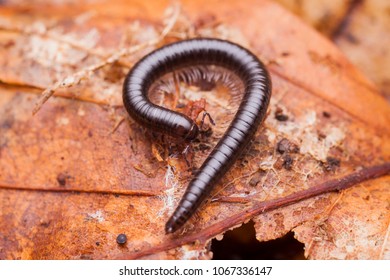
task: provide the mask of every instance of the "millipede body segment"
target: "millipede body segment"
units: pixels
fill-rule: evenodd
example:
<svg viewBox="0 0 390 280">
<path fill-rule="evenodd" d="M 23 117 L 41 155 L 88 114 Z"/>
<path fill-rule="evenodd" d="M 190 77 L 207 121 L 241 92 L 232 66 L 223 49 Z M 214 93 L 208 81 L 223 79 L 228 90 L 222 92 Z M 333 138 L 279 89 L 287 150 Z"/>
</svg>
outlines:
<svg viewBox="0 0 390 280">
<path fill-rule="evenodd" d="M 265 117 L 271 94 L 271 81 L 268 73 L 264 65 L 256 56 L 246 49 L 236 44 L 224 40 L 203 38 L 180 41 L 163 47 L 154 51 L 139 61 L 130 71 L 125 80 L 123 88 L 123 99 L 125 107 L 132 118 L 145 127 L 168 135 L 188 141 L 195 139 L 200 131 L 197 124 L 187 116 L 151 103 L 148 97 L 149 89 L 153 83 L 167 73 L 187 68 L 209 65 L 216 65 L 234 73 L 242 80 L 244 92 L 240 105 L 234 118 L 223 136 L 199 169 L 197 173 L 191 181 L 176 209 L 166 224 L 165 233 L 172 233 L 182 226 L 193 214 L 218 182 L 231 167 L 253 137 L 259 126 Z"/>
</svg>

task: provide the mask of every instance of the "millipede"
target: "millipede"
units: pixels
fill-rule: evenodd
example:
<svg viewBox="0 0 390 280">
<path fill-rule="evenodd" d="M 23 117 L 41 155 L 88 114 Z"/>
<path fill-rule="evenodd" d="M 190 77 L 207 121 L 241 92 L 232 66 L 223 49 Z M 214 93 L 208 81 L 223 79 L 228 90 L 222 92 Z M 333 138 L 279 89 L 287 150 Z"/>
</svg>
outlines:
<svg viewBox="0 0 390 280">
<path fill-rule="evenodd" d="M 125 78 L 123 89 L 123 102 L 128 113 L 136 122 L 149 129 L 189 142 L 197 138 L 200 130 L 196 122 L 185 115 L 157 105 L 151 102 L 148 95 L 152 84 L 168 73 L 198 67 L 213 65 L 234 73 L 241 81 L 243 85 L 243 95 L 237 111 L 227 130 L 193 177 L 177 207 L 167 222 L 165 228 L 165 233 L 173 233 L 184 225 L 208 196 L 214 187 L 234 163 L 254 136 L 259 126 L 265 118 L 271 95 L 271 79 L 265 66 L 252 52 L 237 44 L 224 40 L 209 38 L 199 38 L 180 41 L 166 45 L 148 54 L 134 65 Z M 200 79 L 205 75 L 196 75 Z"/>
</svg>

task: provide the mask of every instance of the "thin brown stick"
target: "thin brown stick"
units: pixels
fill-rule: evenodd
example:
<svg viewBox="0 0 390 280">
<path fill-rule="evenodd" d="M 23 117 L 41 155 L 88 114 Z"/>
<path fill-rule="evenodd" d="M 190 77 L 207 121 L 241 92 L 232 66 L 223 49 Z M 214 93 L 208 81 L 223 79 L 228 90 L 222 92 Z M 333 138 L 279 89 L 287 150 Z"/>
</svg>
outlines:
<svg viewBox="0 0 390 280">
<path fill-rule="evenodd" d="M 364 1 L 360 0 L 350 0 L 349 3 L 348 7 L 345 12 L 342 19 L 339 23 L 334 29 L 331 35 L 332 41 L 334 42 L 342 36 L 348 28 L 352 21 L 353 16 L 355 15 L 357 10 L 362 6 Z"/>
<path fill-rule="evenodd" d="M 77 193 L 100 194 L 116 195 L 137 196 L 156 196 L 161 195 L 161 192 L 157 190 L 135 190 L 129 189 L 123 190 L 117 189 L 119 190 L 101 190 L 93 189 L 95 190 L 88 189 L 84 189 L 81 187 L 72 187 L 72 188 L 53 186 L 41 186 L 27 187 L 19 185 L 8 184 L 0 182 L 0 190 L 9 190 L 20 191 L 37 192 L 60 193 Z"/>
<path fill-rule="evenodd" d="M 37 101 L 33 110 L 32 113 L 34 115 L 38 112 L 45 102 L 53 95 L 55 91 L 61 88 L 68 88 L 78 84 L 83 80 L 89 79 L 90 76 L 96 71 L 102 68 L 107 65 L 120 61 L 121 58 L 129 55 L 146 48 L 157 44 L 163 40 L 168 34 L 175 24 L 180 12 L 180 7 L 177 5 L 175 5 L 173 14 L 170 18 L 168 22 L 163 30 L 159 36 L 144 43 L 132 46 L 128 48 L 123 48 L 112 54 L 103 60 L 99 62 L 82 69 L 71 75 L 64 78 L 53 85 L 45 89 Z"/>
<path fill-rule="evenodd" d="M 255 203 L 252 207 L 244 211 L 238 213 L 232 216 L 227 220 L 220 221 L 196 233 L 185 236 L 171 236 L 160 244 L 143 251 L 135 253 L 131 252 L 122 254 L 117 257 L 120 259 L 137 259 L 181 246 L 188 243 L 199 242 L 203 244 L 215 236 L 243 223 L 244 222 L 258 215 L 272 210 L 290 205 L 325 193 L 344 190 L 362 182 L 390 174 L 390 162 L 385 163 L 385 164 L 364 168 L 341 178 L 330 180 L 305 190 L 297 192 L 287 196 L 267 201 L 259 202 Z"/>
</svg>

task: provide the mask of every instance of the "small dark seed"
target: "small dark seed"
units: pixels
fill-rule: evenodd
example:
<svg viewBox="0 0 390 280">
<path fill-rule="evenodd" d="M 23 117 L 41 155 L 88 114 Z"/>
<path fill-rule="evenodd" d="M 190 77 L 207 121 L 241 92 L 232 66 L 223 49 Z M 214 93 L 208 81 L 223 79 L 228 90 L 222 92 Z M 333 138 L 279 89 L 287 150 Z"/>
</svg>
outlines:
<svg viewBox="0 0 390 280">
<path fill-rule="evenodd" d="M 319 132 L 318 135 L 318 139 L 321 140 L 325 139 L 327 137 L 326 134 L 325 134 L 321 132 Z"/>
<path fill-rule="evenodd" d="M 281 154 L 286 153 L 284 152 L 288 151 L 290 143 L 288 139 L 284 138 L 278 142 L 277 145 L 277 151 Z"/>
<path fill-rule="evenodd" d="M 292 169 L 293 161 L 292 157 L 290 155 L 286 154 L 283 158 L 283 166 L 286 170 L 290 170 Z"/>
<path fill-rule="evenodd" d="M 68 175 L 61 173 L 59 174 L 58 174 L 57 178 L 57 182 L 58 182 L 60 186 L 64 186 L 66 185 L 66 181 L 68 177 Z"/>
<path fill-rule="evenodd" d="M 275 113 L 275 117 L 278 121 L 282 121 L 283 122 L 288 120 L 290 118 L 287 115 L 283 114 L 283 110 L 279 108 L 278 107 Z"/>
<path fill-rule="evenodd" d="M 288 120 L 288 116 L 283 114 L 279 114 L 281 115 L 276 115 L 275 117 L 278 121 L 282 121 L 283 122 Z"/>
<path fill-rule="evenodd" d="M 290 142 L 287 138 L 282 138 L 277 144 L 276 150 L 281 154 L 283 154 L 286 152 L 294 153 L 298 153 L 300 149 L 295 143 Z"/>
<path fill-rule="evenodd" d="M 326 159 L 328 164 L 335 166 L 340 166 L 340 160 L 336 158 L 331 157 L 327 157 L 327 159 Z"/>
<path fill-rule="evenodd" d="M 335 158 L 331 157 L 327 157 L 325 163 L 323 163 L 323 168 L 324 166 L 325 171 L 329 172 L 333 172 L 334 171 L 339 167 L 340 167 L 341 162 L 340 159 Z"/>
<path fill-rule="evenodd" d="M 127 236 L 124 234 L 119 234 L 116 239 L 116 242 L 121 245 L 125 244 L 127 241 Z"/>
</svg>

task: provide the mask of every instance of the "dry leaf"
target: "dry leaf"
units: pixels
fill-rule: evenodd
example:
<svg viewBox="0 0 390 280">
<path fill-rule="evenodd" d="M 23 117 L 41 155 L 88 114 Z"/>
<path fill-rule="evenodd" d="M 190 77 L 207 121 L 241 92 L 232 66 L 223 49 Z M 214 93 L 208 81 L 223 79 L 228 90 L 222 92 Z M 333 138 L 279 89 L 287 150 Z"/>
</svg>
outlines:
<svg viewBox="0 0 390 280">
<path fill-rule="evenodd" d="M 334 41 L 337 45 L 352 62 L 370 79 L 379 87 L 381 93 L 390 101 L 390 82 L 388 65 L 390 64 L 390 52 L 387 50 L 390 43 L 390 23 L 389 16 L 390 2 L 386 0 L 380 0 L 362 1 L 358 0 L 352 1 L 347 0 L 339 1 L 333 1 L 319 0 L 315 1 L 307 0 L 300 1 L 290 0 L 276 0 Z"/>
<path fill-rule="evenodd" d="M 330 183 L 340 187 L 389 172 L 390 144 L 390 108 L 375 88 L 331 43 L 274 3 L 267 1 L 231 1 L 229 5 L 220 5 L 220 1 L 183 1 L 180 12 L 167 1 L 156 1 L 152 6 L 140 0 L 114 3 L 102 1 L 68 5 L 56 2 L 49 7 L 29 4 L 22 7 L 10 4 L 0 8 L 0 138 L 0 259 L 80 259 L 149 258 L 169 259 L 210 258 L 209 241 L 229 230 L 253 218 L 258 240 L 271 240 L 294 230 L 297 239 L 305 243 L 306 257 L 325 259 L 386 259 L 390 259 L 389 224 L 389 175 L 359 184 L 341 192 L 316 195 L 310 199 L 263 213 L 264 203 L 315 189 Z M 267 119 L 259 130 L 246 156 L 241 158 L 217 187 L 212 197 L 188 223 L 183 231 L 173 235 L 165 235 L 163 228 L 185 188 L 191 175 L 179 149 L 171 151 L 166 141 L 152 134 L 129 119 L 122 106 L 121 93 L 122 82 L 130 66 L 142 56 L 162 44 L 192 36 L 212 36 L 237 42 L 249 48 L 267 64 L 273 80 L 273 95 Z M 205 99 L 207 110 L 216 122 L 212 135 L 194 146 L 192 165 L 198 167 L 210 151 L 209 142 L 215 144 L 230 121 L 237 105 L 229 93 L 213 88 L 213 94 L 186 88 L 181 90 L 181 101 Z M 56 96 L 48 100 L 34 117 L 31 113 L 39 93 L 52 87 Z M 117 245 L 116 236 L 125 233 L 128 241 L 125 245 Z M 341 181 L 333 180 L 352 174 L 356 175 Z"/>
</svg>

